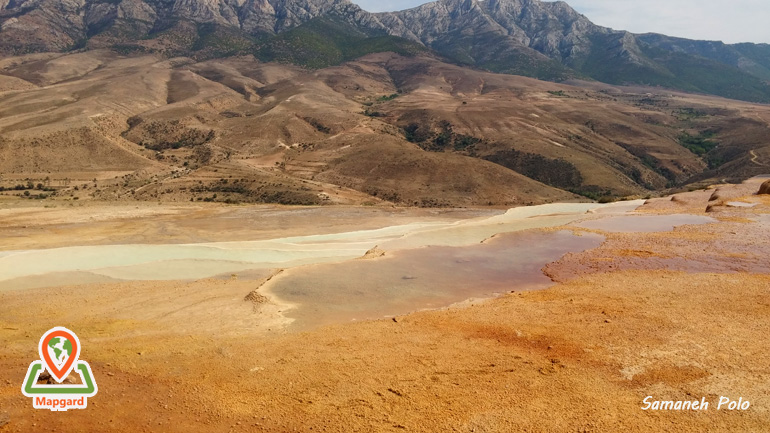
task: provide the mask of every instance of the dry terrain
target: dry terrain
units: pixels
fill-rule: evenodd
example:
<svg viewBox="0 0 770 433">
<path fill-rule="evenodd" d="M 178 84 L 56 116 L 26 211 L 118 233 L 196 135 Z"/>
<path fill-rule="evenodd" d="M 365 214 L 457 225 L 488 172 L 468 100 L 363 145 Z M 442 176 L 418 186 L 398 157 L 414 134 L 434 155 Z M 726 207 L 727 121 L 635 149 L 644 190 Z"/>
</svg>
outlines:
<svg viewBox="0 0 770 433">
<path fill-rule="evenodd" d="M 32 54 L 0 59 L 0 188 L 0 201 L 17 197 L 68 202 L 89 200 L 128 201 L 381 205 L 390 204 L 425 207 L 510 206 L 573 200 L 653 196 L 672 187 L 697 187 L 726 180 L 741 180 L 767 171 L 770 155 L 767 140 L 770 109 L 763 105 L 652 88 L 621 87 L 581 81 L 557 84 L 516 76 L 488 73 L 448 64 L 428 54 L 406 57 L 390 53 L 371 54 L 338 66 L 309 70 L 286 64 L 260 62 L 249 56 L 204 61 L 148 55 L 127 57 L 108 50 L 94 50 L 65 54 Z"/>
<path fill-rule="evenodd" d="M 685 66 L 662 81 L 639 79 L 633 69 L 644 63 L 669 72 L 640 51 L 667 43 L 650 34 L 573 32 L 592 24 L 561 2 L 526 2 L 529 13 L 505 11 L 511 23 L 529 18 L 528 36 L 563 50 L 567 39 L 591 44 L 570 49 L 599 74 L 534 75 L 567 81 L 550 82 L 478 69 L 522 73 L 556 63 L 532 49 L 507 51 L 490 34 L 513 40 L 509 28 L 477 11 L 502 2 L 438 2 L 402 15 L 418 29 L 428 22 L 455 21 L 456 31 L 439 31 L 434 52 L 411 42 L 383 34 L 360 31 L 389 18 L 371 15 L 344 1 L 237 2 L 223 1 L 148 2 L 169 10 L 159 15 L 145 1 L 113 0 L 79 2 L 0 0 L 0 146 L 0 432 L 185 431 L 240 432 L 760 432 L 770 430 L 770 320 L 770 194 L 756 194 L 770 167 L 770 109 L 768 105 L 653 87 L 616 85 L 574 78 L 591 76 L 623 82 L 662 83 L 756 101 L 766 100 L 768 70 L 742 54 L 733 66 L 720 63 L 741 47 L 697 42 L 703 56 L 686 54 L 689 42 L 671 41 L 669 67 Z M 57 325 L 77 332 L 100 389 L 86 409 L 57 413 L 35 409 L 19 390 L 42 333 Z M 562 202 L 581 210 L 516 220 L 524 247 L 493 249 L 505 240 L 506 208 Z M 711 407 L 702 411 L 644 411 L 647 396 L 657 400 L 707 400 Z M 645 233 L 643 221 L 693 217 L 692 223 Z M 434 246 L 440 225 L 474 241 Z M 169 247 L 205 250 L 212 257 L 162 255 Z M 751 402 L 746 410 L 717 409 L 722 396 Z M 560 31 L 565 16 L 533 13 L 537 8 L 560 11 L 577 19 Z M 607 217 L 642 203 L 631 221 Z M 491 251 L 516 265 L 502 269 L 485 255 Z M 368 229 L 392 243 L 371 248 Z M 564 238 L 556 255 L 537 261 L 551 244 Z M 435 253 L 442 247 L 464 249 L 465 256 Z M 522 249 L 537 266 L 517 265 Z M 334 288 L 333 294 L 309 291 L 303 285 Z M 414 290 L 427 285 L 445 297 Z M 382 317 L 390 301 L 401 309 Z M 491 221 L 481 228 L 465 222 Z"/>
<path fill-rule="evenodd" d="M 254 206 L 225 206 L 213 203 L 177 203 L 163 204 L 138 202 L 130 204 L 110 202 L 88 201 L 74 204 L 57 202 L 17 201 L 0 210 L 3 242 L 0 251 L 62 247 L 71 245 L 142 244 L 170 244 L 269 239 L 281 237 L 345 232 L 353 228 L 362 230 L 421 221 L 453 221 L 458 219 L 499 214 L 504 211 L 496 209 L 426 209 L 395 207 L 305 206 L 258 205 Z"/>
<path fill-rule="evenodd" d="M 499 298 L 387 319 L 334 325 L 299 333 L 283 332 L 280 305 L 264 297 L 243 298 L 258 285 L 260 276 L 187 282 L 107 283 L 0 292 L 0 331 L 4 345 L 0 365 L 0 420 L 10 420 L 0 431 L 319 431 L 618 432 L 678 431 L 758 432 L 770 425 L 770 394 L 767 344 L 770 280 L 766 259 L 770 218 L 770 195 L 754 195 L 760 185 L 756 181 L 738 186 L 723 186 L 651 200 L 638 211 L 649 215 L 694 214 L 712 216 L 717 222 L 650 233 L 602 232 L 607 240 L 597 249 L 569 255 L 544 269 L 558 283 L 546 290 L 525 292 L 515 290 Z M 65 325 L 77 331 L 83 345 L 82 358 L 90 362 L 100 388 L 87 409 L 58 413 L 35 411 L 18 390 L 29 363 L 36 358 L 38 337 L 53 325 Z M 646 395 L 662 400 L 709 400 L 708 411 L 641 411 Z M 103 218 L 100 231 L 123 230 L 125 240 L 146 241 L 117 215 Z M 41 230 L 51 230 L 67 213 L 59 209 L 38 209 Z M 751 401 L 746 411 L 716 410 L 719 396 Z M 61 245 L 67 233 L 52 236 L 50 246 L 41 237 L 21 245 L 40 247 Z M 17 213 L 32 212 L 23 208 L 0 214 L 4 234 Z M 366 217 L 390 219 L 379 210 L 351 210 Z M 135 210 L 134 218 L 156 211 L 152 205 Z M 194 212 L 229 212 L 215 207 Z M 152 232 L 155 219 L 142 223 Z M 576 234 L 593 231 L 572 226 Z M 78 244 L 76 228 L 70 241 Z"/>
</svg>

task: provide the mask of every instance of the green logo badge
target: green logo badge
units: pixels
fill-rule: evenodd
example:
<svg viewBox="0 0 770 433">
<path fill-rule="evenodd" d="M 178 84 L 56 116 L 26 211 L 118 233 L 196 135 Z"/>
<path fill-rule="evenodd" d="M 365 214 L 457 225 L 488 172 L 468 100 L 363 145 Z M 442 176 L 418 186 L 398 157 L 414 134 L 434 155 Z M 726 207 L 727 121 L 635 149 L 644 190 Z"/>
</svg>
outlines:
<svg viewBox="0 0 770 433">
<path fill-rule="evenodd" d="M 39 341 L 39 350 L 40 360 L 35 360 L 30 365 L 21 391 L 24 395 L 33 399 L 33 407 L 37 409 L 49 409 L 53 411 L 65 411 L 69 409 L 83 409 L 87 407 L 87 398 L 95 395 L 98 390 L 88 362 L 78 360 L 81 348 L 79 340 L 73 332 L 63 327 L 55 327 L 46 332 Z M 80 376 L 81 384 L 73 385 L 61 385 L 73 370 Z M 56 384 L 39 384 L 38 381 L 45 369 Z"/>
</svg>

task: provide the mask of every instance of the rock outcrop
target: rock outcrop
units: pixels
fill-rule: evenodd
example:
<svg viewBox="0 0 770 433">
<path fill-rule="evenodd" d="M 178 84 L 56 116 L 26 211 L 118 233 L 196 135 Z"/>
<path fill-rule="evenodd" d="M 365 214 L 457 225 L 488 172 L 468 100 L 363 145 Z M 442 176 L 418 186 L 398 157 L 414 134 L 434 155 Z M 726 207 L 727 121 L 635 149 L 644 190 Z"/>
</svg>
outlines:
<svg viewBox="0 0 770 433">
<path fill-rule="evenodd" d="M 763 182 L 760 187 L 757 193 L 761 195 L 770 194 L 770 180 L 766 180 L 768 181 Z"/>
<path fill-rule="evenodd" d="M 252 35 L 275 34 L 297 26 L 340 7 L 353 16 L 367 13 L 346 0 L 126 0 L 105 2 L 92 0 L 0 0 L 0 51 L 19 53 L 31 51 L 60 51 L 80 46 L 91 37 L 117 28 L 125 40 L 142 38 L 153 32 L 158 32 L 180 20 L 201 24 L 215 24 L 235 28 Z"/>
</svg>

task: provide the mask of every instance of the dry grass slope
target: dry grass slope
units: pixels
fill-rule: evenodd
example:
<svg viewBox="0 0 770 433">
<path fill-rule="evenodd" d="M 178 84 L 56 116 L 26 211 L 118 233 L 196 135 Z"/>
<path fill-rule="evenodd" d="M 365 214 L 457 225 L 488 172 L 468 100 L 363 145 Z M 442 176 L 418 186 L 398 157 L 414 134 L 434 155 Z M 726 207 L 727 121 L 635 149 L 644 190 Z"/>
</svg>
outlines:
<svg viewBox="0 0 770 433">
<path fill-rule="evenodd" d="M 521 77 L 480 72 L 447 64 L 427 55 L 406 57 L 390 53 L 372 54 L 338 66 L 310 72 L 294 66 L 259 62 L 250 56 L 203 62 L 185 58 L 125 57 L 103 49 L 71 54 L 34 54 L 0 60 L 0 183 L 6 196 L 24 194 L 27 182 L 47 184 L 49 198 L 74 199 L 305 203 L 391 203 L 422 206 L 515 205 L 584 198 L 599 199 L 648 195 L 670 187 L 744 178 L 762 172 L 770 150 L 764 139 L 770 118 L 767 106 L 649 89 L 622 88 L 592 83 L 554 84 Z M 681 143 L 683 137 L 705 137 L 716 146 L 699 155 Z"/>
</svg>

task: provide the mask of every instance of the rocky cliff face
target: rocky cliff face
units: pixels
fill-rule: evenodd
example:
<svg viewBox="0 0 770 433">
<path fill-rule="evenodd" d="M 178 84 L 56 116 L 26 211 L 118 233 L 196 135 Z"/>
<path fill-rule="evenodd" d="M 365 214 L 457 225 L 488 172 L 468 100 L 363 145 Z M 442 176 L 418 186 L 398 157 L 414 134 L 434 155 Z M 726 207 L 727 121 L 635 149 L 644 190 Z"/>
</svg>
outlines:
<svg viewBox="0 0 770 433">
<path fill-rule="evenodd" d="M 457 57 L 457 42 L 465 35 L 472 36 L 474 40 L 467 48 L 467 55 L 477 63 L 491 61 L 494 57 L 484 58 L 485 55 L 498 56 L 501 44 L 521 50 L 527 47 L 533 59 L 538 59 L 537 53 L 579 70 L 591 53 L 598 40 L 609 42 L 609 46 L 604 48 L 620 59 L 633 64 L 642 65 L 648 63 L 641 53 L 635 36 L 627 32 L 613 30 L 596 25 L 563 2 L 544 2 L 537 0 L 439 0 L 416 8 L 398 12 L 375 14 L 387 26 L 392 34 L 419 41 L 451 57 Z M 489 43 L 495 43 L 497 50 L 488 50 Z"/>
<path fill-rule="evenodd" d="M 209 23 L 236 28 L 252 35 L 275 34 L 297 26 L 311 19 L 328 13 L 336 8 L 355 9 L 347 11 L 353 15 L 367 14 L 346 0 L 130 0 L 108 1 L 80 0 L 0 0 L 0 32 L 2 39 L 0 46 L 6 52 L 21 52 L 50 50 L 59 51 L 76 46 L 86 39 L 119 26 L 127 39 L 142 37 L 153 31 L 159 30 L 177 20 L 186 20 L 196 23 Z"/>
<path fill-rule="evenodd" d="M 595 25 L 563 2 L 549 3 L 536 0 L 440 0 L 401 12 L 369 14 L 346 0 L 127 0 L 109 1 L 87 0 L 0 0 L 0 27 L 5 51 L 60 50 L 75 46 L 86 39 L 118 25 L 143 36 L 171 21 L 181 19 L 199 23 L 211 23 L 237 28 L 249 34 L 276 34 L 333 11 L 343 11 L 369 27 L 387 29 L 388 33 L 439 48 L 454 45 L 454 40 L 469 36 L 479 40 L 486 38 L 503 39 L 508 44 L 530 48 L 551 58 L 566 61 L 589 51 L 591 34 L 605 34 L 611 31 Z"/>
<path fill-rule="evenodd" d="M 635 40 L 621 38 L 627 32 L 617 32 L 595 25 L 564 2 L 542 2 L 538 0 L 441 0 L 403 11 L 376 14 L 377 18 L 395 35 L 418 41 L 457 61 L 470 63 L 500 72 L 515 73 L 549 79 L 567 78 L 576 74 L 563 66 L 579 69 L 589 56 L 597 38 L 615 37 L 617 42 L 612 48 L 619 54 L 635 52 Z M 628 60 L 641 62 L 637 56 L 627 55 Z"/>
<path fill-rule="evenodd" d="M 770 45 L 754 44 L 727 45 L 720 42 L 695 41 L 658 35 L 638 35 L 597 26 L 563 2 L 545 2 L 537 0 L 440 0 L 404 11 L 375 14 L 392 34 L 420 42 L 456 62 L 469 64 L 489 70 L 558 80 L 574 77 L 588 77 L 615 84 L 630 83 L 661 86 L 756 101 L 770 102 Z"/>
<path fill-rule="evenodd" d="M 305 52 L 317 51 L 318 40 L 334 40 L 335 48 L 362 55 L 384 45 L 358 43 L 353 48 L 347 40 L 349 34 L 366 37 L 388 34 L 420 44 L 457 63 L 503 73 L 523 75 L 552 80 L 587 77 L 614 84 L 630 83 L 661 86 L 762 102 L 770 102 L 770 46 L 751 44 L 727 45 L 717 42 L 693 41 L 657 35 L 638 35 L 597 26 L 563 2 L 545 2 L 537 0 L 439 0 L 405 11 L 373 14 L 366 12 L 348 0 L 0 0 L 0 54 L 15 54 L 39 51 L 64 51 L 76 48 L 102 48 L 151 39 L 160 39 L 159 44 L 138 43 L 140 51 L 155 50 L 170 56 L 188 55 L 206 45 L 216 44 L 207 57 L 259 52 L 269 38 L 304 25 L 316 18 L 332 16 L 340 33 L 330 27 L 306 29 L 292 36 L 293 47 Z"/>
<path fill-rule="evenodd" d="M 605 34 L 611 30 L 597 26 L 563 2 L 552 3 L 535 0 L 440 0 L 404 11 L 377 14 L 377 17 L 397 35 L 418 40 L 429 46 L 439 40 L 448 32 L 460 29 L 465 32 L 473 32 L 477 34 L 493 34 L 507 37 L 513 43 L 532 48 L 552 58 L 567 59 L 576 54 L 587 51 L 590 44 L 589 35 L 596 33 Z"/>
</svg>

